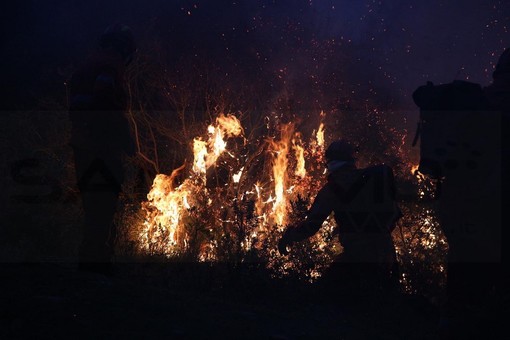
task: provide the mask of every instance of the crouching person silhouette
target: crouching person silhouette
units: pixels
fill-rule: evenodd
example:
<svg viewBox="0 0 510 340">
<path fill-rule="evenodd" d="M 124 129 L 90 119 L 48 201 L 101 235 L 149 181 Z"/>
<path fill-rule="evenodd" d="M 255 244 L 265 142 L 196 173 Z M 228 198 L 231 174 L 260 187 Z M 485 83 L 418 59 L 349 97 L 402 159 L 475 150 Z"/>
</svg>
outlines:
<svg viewBox="0 0 510 340">
<path fill-rule="evenodd" d="M 113 251 L 113 241 L 115 237 L 114 218 L 124 178 L 123 157 L 134 154 L 134 143 L 131 137 L 129 124 L 125 115 L 127 98 L 124 88 L 124 72 L 136 49 L 132 31 L 126 25 L 116 24 L 107 28 L 100 38 L 98 50 L 72 76 L 70 83 L 70 97 L 69 114 L 72 125 L 72 130 L 70 144 L 73 150 L 78 188 L 80 192 L 84 214 L 84 225 L 83 238 L 79 254 L 79 268 L 103 273 L 110 274 Z"/>
<path fill-rule="evenodd" d="M 395 250 L 391 234 L 401 213 L 395 199 L 395 189 L 392 169 L 384 164 L 361 169 L 356 168 L 353 148 L 349 142 L 344 140 L 337 140 L 330 144 L 325 154 L 329 176 L 326 183 L 319 191 L 304 221 L 297 226 L 288 228 L 278 244 L 279 252 L 287 255 L 290 246 L 315 234 L 329 215 L 333 212 L 343 250 L 339 257 L 324 275 L 337 289 L 341 286 L 347 289 L 346 293 L 353 297 L 367 293 L 371 294 L 398 287 L 398 268 Z"/>
</svg>

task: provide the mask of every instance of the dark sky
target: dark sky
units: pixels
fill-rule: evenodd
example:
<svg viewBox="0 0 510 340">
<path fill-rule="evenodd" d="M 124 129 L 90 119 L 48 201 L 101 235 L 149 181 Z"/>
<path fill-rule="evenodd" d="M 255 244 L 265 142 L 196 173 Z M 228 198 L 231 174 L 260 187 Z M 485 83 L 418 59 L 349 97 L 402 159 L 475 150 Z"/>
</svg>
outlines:
<svg viewBox="0 0 510 340">
<path fill-rule="evenodd" d="M 322 69 L 313 76 L 324 77 L 331 70 L 320 63 L 334 64 L 338 59 L 335 69 L 341 69 L 347 57 L 348 76 L 344 80 L 348 85 L 370 83 L 386 91 L 396 98 L 402 108 L 414 108 L 410 96 L 414 89 L 428 80 L 438 83 L 461 79 L 466 79 L 486 85 L 490 82 L 492 69 L 500 53 L 509 45 L 510 3 L 503 0 L 464 0 L 460 1 L 432 0 L 380 0 L 276 0 L 250 1 L 216 0 L 212 1 L 136 0 L 111 1 L 34 0 L 16 2 L 1 11 L 1 69 L 2 104 L 5 108 L 26 107 L 36 102 L 38 97 L 53 92 L 63 91 L 63 82 L 68 70 L 77 65 L 92 48 L 99 34 L 112 22 L 121 21 L 131 26 L 139 39 L 141 49 L 149 46 L 148 42 L 157 40 L 166 50 L 169 60 L 198 54 L 233 64 L 244 73 L 256 77 L 257 70 L 263 69 L 256 63 L 263 63 L 277 70 L 284 69 L 285 77 L 299 84 L 299 74 L 306 67 Z M 314 60 L 314 49 L 323 49 L 324 43 L 341 45 L 342 56 L 316 54 L 326 60 Z"/>
</svg>

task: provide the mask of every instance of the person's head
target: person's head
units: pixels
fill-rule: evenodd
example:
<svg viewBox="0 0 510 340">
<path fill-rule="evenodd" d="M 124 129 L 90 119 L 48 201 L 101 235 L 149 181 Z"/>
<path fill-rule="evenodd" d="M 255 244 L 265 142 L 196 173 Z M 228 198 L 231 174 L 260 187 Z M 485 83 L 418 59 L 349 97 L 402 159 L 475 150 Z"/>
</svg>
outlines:
<svg viewBox="0 0 510 340">
<path fill-rule="evenodd" d="M 499 58 L 497 64 L 493 73 L 493 79 L 495 79 L 505 77 L 510 77 L 510 48 L 506 48 Z"/>
<path fill-rule="evenodd" d="M 355 162 L 355 149 L 349 141 L 342 139 L 338 139 L 330 144 L 326 150 L 325 153 L 326 162 L 329 163 L 335 161 L 353 163 Z"/>
<path fill-rule="evenodd" d="M 132 61 L 133 56 L 136 51 L 136 45 L 132 30 L 126 25 L 117 23 L 107 27 L 105 31 L 102 34 L 99 39 L 99 45 L 101 49 L 112 49 L 116 51 L 121 55 L 127 65 Z"/>
</svg>

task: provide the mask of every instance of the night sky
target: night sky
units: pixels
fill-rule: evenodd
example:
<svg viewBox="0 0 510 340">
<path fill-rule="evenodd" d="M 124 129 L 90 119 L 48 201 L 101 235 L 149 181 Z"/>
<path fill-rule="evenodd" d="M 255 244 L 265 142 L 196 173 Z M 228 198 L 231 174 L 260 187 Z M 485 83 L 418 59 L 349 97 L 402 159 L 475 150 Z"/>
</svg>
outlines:
<svg viewBox="0 0 510 340">
<path fill-rule="evenodd" d="M 43 96 L 61 96 L 65 93 L 64 82 L 71 72 L 93 48 L 99 34 L 112 22 L 123 22 L 132 27 L 138 39 L 140 53 L 152 53 L 154 44 L 158 44 L 169 62 L 186 59 L 193 64 L 195 58 L 214 60 L 218 64 L 235 65 L 239 73 L 248 79 L 281 72 L 287 82 L 299 87 L 303 76 L 325 79 L 335 72 L 344 72 L 334 80 L 337 86 L 356 90 L 356 86 L 382 89 L 394 99 L 399 109 L 415 110 L 411 97 L 412 91 L 429 80 L 435 83 L 449 82 L 455 79 L 465 79 L 485 85 L 489 84 L 493 67 L 504 48 L 509 46 L 510 4 L 500 0 L 476 0 L 456 1 L 434 0 L 360 1 L 342 0 L 186 1 L 66 1 L 62 0 L 44 1 L 17 1 L 2 10 L 1 85 L 4 108 L 31 108 Z M 335 52 L 314 54 L 326 46 L 340 47 L 341 58 Z M 303 69 L 316 69 L 315 73 Z"/>
</svg>

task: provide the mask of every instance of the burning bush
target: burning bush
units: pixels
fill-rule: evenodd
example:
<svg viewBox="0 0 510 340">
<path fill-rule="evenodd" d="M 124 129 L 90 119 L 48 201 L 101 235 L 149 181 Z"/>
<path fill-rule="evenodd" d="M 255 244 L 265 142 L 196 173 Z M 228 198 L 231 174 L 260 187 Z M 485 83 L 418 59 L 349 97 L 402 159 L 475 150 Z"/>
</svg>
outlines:
<svg viewBox="0 0 510 340">
<path fill-rule="evenodd" d="M 446 244 L 434 215 L 433 186 L 427 179 L 415 176 L 412 171 L 417 150 L 412 150 L 407 141 L 406 114 L 392 108 L 391 95 L 371 88 L 365 92 L 361 86 L 348 86 L 342 76 L 348 77 L 348 60 L 340 44 L 314 41 L 316 49 L 301 51 L 299 62 L 323 60 L 323 65 L 304 72 L 301 78 L 293 80 L 290 68 L 284 67 L 271 71 L 269 64 L 260 68 L 264 77 L 257 79 L 246 77 L 235 62 L 231 67 L 183 60 L 168 68 L 163 61 L 155 62 L 145 55 L 139 56 L 130 73 L 130 92 L 133 100 L 130 112 L 140 156 L 133 160 L 135 165 L 145 169 L 142 189 L 136 188 L 133 181 L 127 184 L 127 209 L 121 217 L 121 246 L 140 256 L 172 260 L 239 263 L 256 263 L 264 266 L 276 277 L 292 274 L 313 282 L 342 250 L 332 219 L 328 219 L 316 237 L 287 256 L 281 256 L 276 249 L 276 243 L 283 231 L 300 220 L 325 179 L 323 161 L 324 145 L 340 137 L 350 138 L 358 147 L 359 167 L 385 162 L 394 168 L 402 206 L 406 214 L 393 234 L 403 270 L 402 281 L 409 292 L 419 290 L 432 281 L 440 286 L 445 276 L 444 263 Z M 309 89 L 310 99 L 305 98 L 305 89 Z M 336 60 L 332 56 L 340 56 L 344 64 Z"/>
<path fill-rule="evenodd" d="M 128 224 L 135 232 L 131 234 L 138 251 L 145 254 L 189 261 L 204 262 L 252 263 L 263 264 L 276 278 L 291 274 L 312 282 L 316 280 L 342 250 L 341 242 L 335 234 L 335 221 L 330 217 L 316 236 L 286 257 L 278 253 L 276 245 L 283 231 L 301 220 L 324 180 L 324 112 L 320 112 L 318 126 L 307 141 L 292 123 L 267 125 L 267 135 L 253 139 L 247 138 L 240 121 L 235 115 L 219 113 L 214 124 L 209 125 L 203 135 L 195 137 L 192 144 L 193 161 L 174 170 L 170 175 L 160 174 L 156 176 L 146 199 L 139 206 L 138 218 Z M 411 174 L 412 164 L 406 163 L 398 168 L 407 170 L 407 174 L 397 173 L 406 178 L 398 178 L 415 189 L 417 195 L 401 199 L 405 215 L 394 235 L 399 257 L 403 268 L 402 281 L 408 292 L 416 292 L 423 283 L 440 283 L 444 274 L 443 258 L 446 243 L 440 232 L 433 208 L 427 198 L 433 194 L 433 186 L 423 177 Z M 363 158 L 368 165 L 371 160 Z"/>
</svg>

